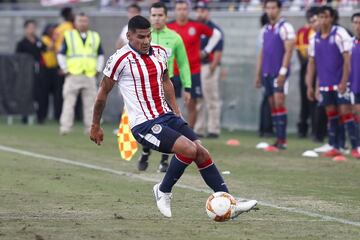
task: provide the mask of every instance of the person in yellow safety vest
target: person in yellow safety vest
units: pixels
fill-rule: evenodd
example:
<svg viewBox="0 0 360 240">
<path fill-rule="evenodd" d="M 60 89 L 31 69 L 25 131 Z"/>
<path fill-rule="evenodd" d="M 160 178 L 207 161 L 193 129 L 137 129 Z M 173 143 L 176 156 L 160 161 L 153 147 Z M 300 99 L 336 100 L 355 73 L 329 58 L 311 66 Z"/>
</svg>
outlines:
<svg viewBox="0 0 360 240">
<path fill-rule="evenodd" d="M 92 108 L 96 95 L 96 76 L 98 72 L 101 72 L 104 65 L 104 55 L 99 34 L 97 32 L 89 30 L 89 19 L 84 13 L 80 13 L 75 18 L 75 29 L 70 31 L 65 32 L 62 48 L 57 56 L 58 62 L 61 69 L 65 75 L 65 81 L 63 89 L 63 98 L 64 98 L 62 111 L 60 119 L 60 134 L 65 135 L 70 132 L 74 121 L 74 113 L 75 103 L 78 95 L 81 94 L 83 106 L 83 120 L 85 129 L 85 133 L 88 133 L 91 125 L 92 113 Z"/>
</svg>

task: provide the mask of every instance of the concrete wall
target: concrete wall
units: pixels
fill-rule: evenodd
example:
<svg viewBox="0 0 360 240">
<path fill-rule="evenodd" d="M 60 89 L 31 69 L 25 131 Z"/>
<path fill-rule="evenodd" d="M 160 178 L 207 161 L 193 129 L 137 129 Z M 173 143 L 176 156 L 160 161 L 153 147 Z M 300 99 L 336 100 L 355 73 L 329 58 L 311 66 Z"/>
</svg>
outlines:
<svg viewBox="0 0 360 240">
<path fill-rule="evenodd" d="M 257 129 L 258 124 L 259 106 L 262 92 L 254 88 L 254 81 L 257 45 L 259 29 L 259 17 L 260 13 L 246 14 L 242 13 L 212 12 L 213 20 L 223 28 L 225 35 L 225 44 L 224 57 L 222 63 L 224 68 L 227 72 L 227 76 L 225 80 L 221 81 L 222 107 L 222 126 L 231 129 Z M 13 52 L 17 40 L 21 39 L 23 20 L 30 18 L 34 18 L 38 20 L 40 30 L 48 22 L 56 22 L 60 21 L 57 12 L 0 12 L 0 52 Z M 105 51 L 107 57 L 111 55 L 115 48 L 115 42 L 122 27 L 127 21 L 125 12 L 93 12 L 88 15 L 90 15 L 92 28 L 100 33 Z M 289 112 L 289 128 L 294 131 L 298 117 L 299 107 L 298 79 L 299 71 L 299 66 L 294 52 L 292 63 L 292 74 L 290 77 L 290 85 L 287 105 Z M 117 90 L 115 88 L 110 97 L 110 100 L 106 108 L 104 118 L 107 121 L 118 121 L 119 113 L 122 108 L 122 101 Z M 303 13 L 287 15 L 285 12 L 286 18 L 298 29 L 304 22 Z M 343 16 L 341 20 L 342 25 L 350 27 L 349 13 L 347 16 Z"/>
</svg>

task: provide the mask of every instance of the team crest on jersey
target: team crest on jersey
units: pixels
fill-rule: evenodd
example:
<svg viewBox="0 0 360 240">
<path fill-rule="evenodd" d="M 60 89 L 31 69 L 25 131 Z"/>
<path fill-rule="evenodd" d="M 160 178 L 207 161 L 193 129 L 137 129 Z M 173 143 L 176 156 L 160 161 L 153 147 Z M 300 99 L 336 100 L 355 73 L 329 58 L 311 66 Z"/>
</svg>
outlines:
<svg viewBox="0 0 360 240">
<path fill-rule="evenodd" d="M 190 36 L 194 36 L 196 33 L 196 29 L 194 27 L 190 27 L 188 31 L 188 33 Z"/>
<path fill-rule="evenodd" d="M 157 124 L 155 124 L 151 129 L 154 134 L 159 134 L 162 130 L 162 129 L 161 125 Z"/>
</svg>

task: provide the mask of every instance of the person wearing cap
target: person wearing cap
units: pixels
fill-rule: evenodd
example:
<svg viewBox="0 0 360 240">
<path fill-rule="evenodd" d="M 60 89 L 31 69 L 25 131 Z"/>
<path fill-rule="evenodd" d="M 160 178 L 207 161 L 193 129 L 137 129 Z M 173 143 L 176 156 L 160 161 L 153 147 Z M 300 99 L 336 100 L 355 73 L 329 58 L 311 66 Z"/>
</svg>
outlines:
<svg viewBox="0 0 360 240">
<path fill-rule="evenodd" d="M 208 138 L 218 138 L 220 133 L 220 126 L 221 102 L 219 94 L 220 66 L 224 42 L 224 35 L 220 27 L 210 20 L 210 16 L 208 4 L 205 2 L 199 1 L 196 6 L 197 20 L 203 23 L 212 29 L 217 29 L 221 34 L 221 39 L 207 56 L 201 60 L 201 84 L 203 92 L 203 101 L 198 101 L 197 106 L 198 111 L 197 120 L 194 129 L 199 136 L 205 136 L 206 130 Z M 202 35 L 201 40 L 201 50 L 204 50 L 210 38 Z"/>
<path fill-rule="evenodd" d="M 175 4 L 175 20 L 166 24 L 169 28 L 177 32 L 181 37 L 184 43 L 189 61 L 191 73 L 191 79 L 192 85 L 190 90 L 191 98 L 187 105 L 188 115 L 188 123 L 191 128 L 194 128 L 197 116 L 196 105 L 197 101 L 202 98 L 202 93 L 200 76 L 201 70 L 201 58 L 207 57 L 212 51 L 221 39 L 221 34 L 217 29 L 213 29 L 202 23 L 189 19 L 189 9 L 190 7 L 188 2 L 183 0 L 178 0 Z M 173 80 L 177 98 L 181 94 L 181 81 L 179 75 L 179 70 L 175 65 L 174 72 L 174 76 Z M 210 38 L 204 50 L 200 51 L 201 47 L 201 36 L 203 35 Z"/>
</svg>

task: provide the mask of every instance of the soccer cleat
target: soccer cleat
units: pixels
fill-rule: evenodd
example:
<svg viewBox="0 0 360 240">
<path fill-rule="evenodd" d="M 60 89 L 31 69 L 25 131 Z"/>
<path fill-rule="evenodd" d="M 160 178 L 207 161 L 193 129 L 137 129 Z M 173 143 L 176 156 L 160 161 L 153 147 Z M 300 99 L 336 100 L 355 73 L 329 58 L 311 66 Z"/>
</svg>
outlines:
<svg viewBox="0 0 360 240">
<path fill-rule="evenodd" d="M 237 202 L 233 213 L 231 217 L 232 219 L 238 217 L 240 214 L 251 211 L 252 210 L 258 210 L 257 205 L 257 201 L 255 200 L 237 200 Z"/>
<path fill-rule="evenodd" d="M 164 172 L 164 174 L 167 170 L 169 165 L 168 162 L 168 161 L 161 161 L 159 167 L 159 172 Z"/>
<path fill-rule="evenodd" d="M 158 184 L 154 185 L 153 190 L 157 206 L 159 210 L 164 216 L 169 218 L 172 217 L 171 211 L 171 207 L 170 205 L 172 197 L 172 193 L 166 193 L 162 192 L 159 190 L 160 184 L 159 182 Z"/>
<path fill-rule="evenodd" d="M 138 163 L 138 165 L 137 166 L 139 171 L 145 171 L 148 167 L 148 161 L 150 153 L 151 152 L 147 153 L 143 152 L 140 157 Z"/>
<path fill-rule="evenodd" d="M 287 146 L 287 142 L 285 141 L 277 141 L 274 145 L 280 150 L 286 150 Z"/>
<path fill-rule="evenodd" d="M 355 158 L 360 159 L 360 154 L 357 148 L 355 150 L 354 148 L 351 152 L 351 156 Z"/>
<path fill-rule="evenodd" d="M 315 153 L 316 152 L 324 153 L 329 151 L 333 149 L 333 147 L 331 145 L 327 144 L 326 144 L 322 146 L 314 149 Z"/>
<path fill-rule="evenodd" d="M 326 152 L 321 156 L 326 157 L 335 157 L 343 154 L 338 150 L 336 148 L 332 148 L 332 149 Z"/>
</svg>

